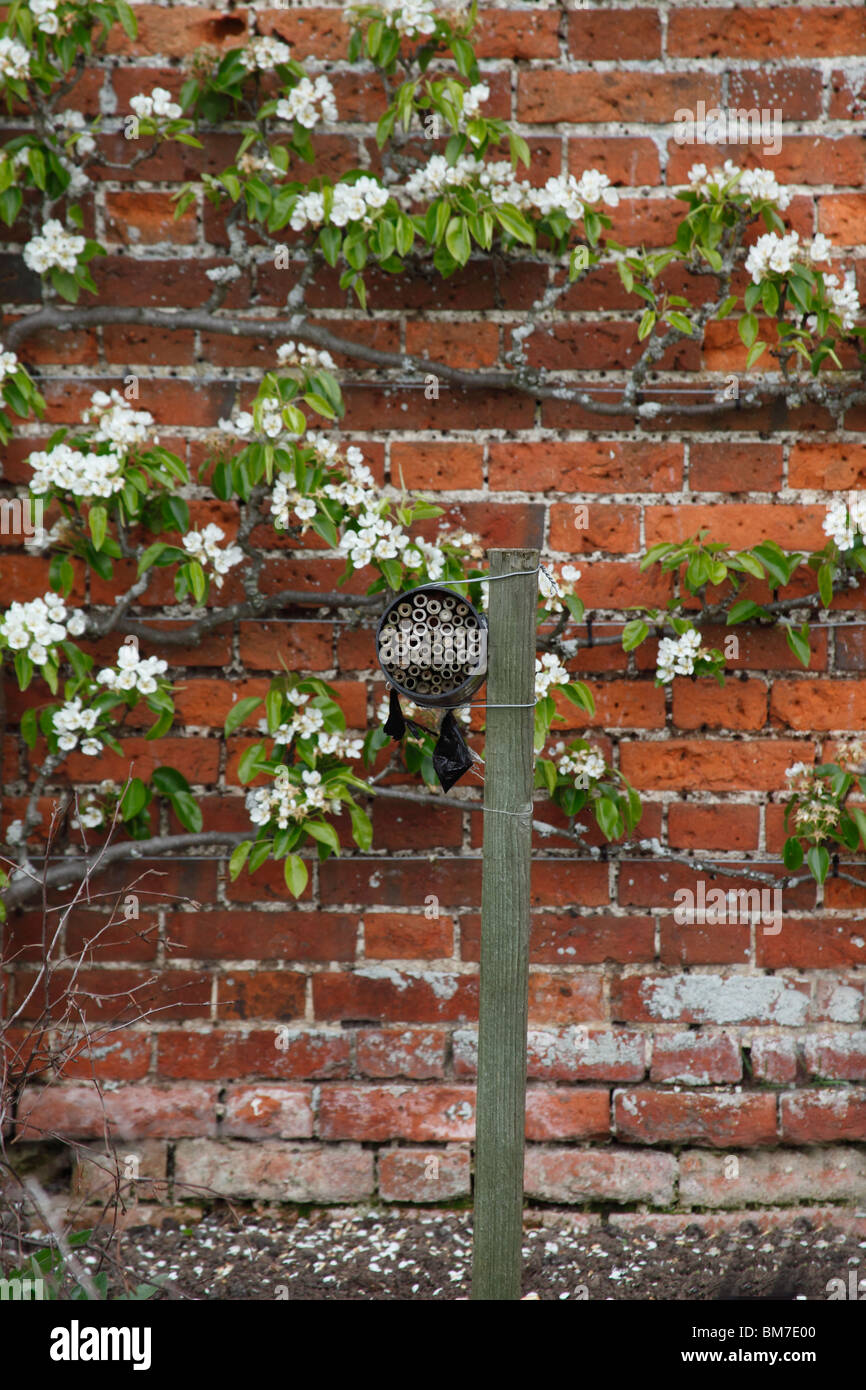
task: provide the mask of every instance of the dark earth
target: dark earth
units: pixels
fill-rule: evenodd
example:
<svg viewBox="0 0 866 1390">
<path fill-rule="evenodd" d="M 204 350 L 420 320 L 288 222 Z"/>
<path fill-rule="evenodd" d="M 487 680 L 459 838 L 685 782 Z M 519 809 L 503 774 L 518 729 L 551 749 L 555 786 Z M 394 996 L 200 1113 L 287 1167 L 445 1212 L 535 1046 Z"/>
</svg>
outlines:
<svg viewBox="0 0 866 1390">
<path fill-rule="evenodd" d="M 204 1300 L 456 1300 L 468 1298 L 471 1263 L 471 1212 L 394 1210 L 250 1211 L 219 1206 L 193 1225 L 167 1216 L 160 1227 L 131 1225 L 119 1238 L 107 1262 L 100 1253 L 105 1238 L 95 1236 L 77 1251 L 90 1273 L 109 1272 L 109 1298 L 140 1282 L 158 1279 L 163 1289 L 156 1297 Z M 545 1300 L 828 1300 L 827 1281 L 840 1278 L 849 1289 L 849 1270 L 866 1279 L 866 1238 L 791 1212 L 790 1224 L 764 1233 L 748 1218 L 722 1233 L 704 1231 L 697 1222 L 680 1233 L 663 1235 L 648 1229 L 624 1232 L 605 1224 L 580 1232 L 566 1215 L 548 1212 L 529 1215 L 525 1232 L 523 1295 Z M 13 1252 L 6 1246 L 5 1263 Z"/>
</svg>

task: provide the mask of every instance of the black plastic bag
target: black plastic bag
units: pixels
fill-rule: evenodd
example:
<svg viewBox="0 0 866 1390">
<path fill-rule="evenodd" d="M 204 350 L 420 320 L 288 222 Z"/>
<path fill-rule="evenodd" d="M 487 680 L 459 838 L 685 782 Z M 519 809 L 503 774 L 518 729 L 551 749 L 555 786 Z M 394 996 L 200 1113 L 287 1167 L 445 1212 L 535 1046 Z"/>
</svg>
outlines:
<svg viewBox="0 0 866 1390">
<path fill-rule="evenodd" d="M 447 711 L 440 726 L 438 739 L 433 754 L 433 765 L 444 791 L 448 791 L 472 766 L 472 756 L 451 711 Z M 392 688 L 390 692 L 388 719 L 384 725 L 385 732 L 395 741 L 401 740 L 408 729 L 419 736 L 431 731 L 411 720 L 407 720 L 403 714 L 396 690 Z"/>
<path fill-rule="evenodd" d="M 448 791 L 472 766 L 472 755 L 452 714 L 449 710 L 445 716 L 440 727 L 439 736 L 433 755 L 433 764 L 444 791 Z"/>
</svg>

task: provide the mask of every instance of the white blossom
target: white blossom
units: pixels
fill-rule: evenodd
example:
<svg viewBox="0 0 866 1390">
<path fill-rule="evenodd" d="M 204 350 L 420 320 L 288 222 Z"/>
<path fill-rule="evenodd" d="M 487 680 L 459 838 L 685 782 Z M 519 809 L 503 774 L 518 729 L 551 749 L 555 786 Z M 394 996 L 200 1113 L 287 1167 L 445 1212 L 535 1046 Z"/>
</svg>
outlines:
<svg viewBox="0 0 866 1390">
<path fill-rule="evenodd" d="M 249 44 L 241 53 L 241 60 L 246 68 L 250 71 L 268 71 L 279 65 L 289 62 L 291 55 L 291 48 L 285 43 L 272 37 L 262 37 L 258 36 L 253 38 Z"/>
<path fill-rule="evenodd" d="M 662 638 L 659 644 L 657 659 L 657 679 L 666 684 L 672 682 L 675 675 L 689 675 L 693 673 L 695 661 L 702 651 L 700 633 L 694 629 L 690 629 L 675 639 Z"/>
<path fill-rule="evenodd" d="M 30 62 L 30 56 L 27 49 L 19 42 L 5 35 L 0 40 L 0 78 L 25 79 L 29 76 Z"/>
<path fill-rule="evenodd" d="M 338 121 L 338 112 L 332 85 L 326 76 L 317 76 L 314 81 L 307 77 L 302 78 L 286 97 L 277 102 L 275 113 L 278 119 L 286 121 L 296 121 L 305 128 L 311 129 L 319 123 Z"/>
<path fill-rule="evenodd" d="M 48 269 L 57 268 L 71 273 L 77 268 L 79 254 L 85 249 L 86 239 L 82 236 L 67 232 L 60 221 L 56 219 L 50 219 L 43 225 L 41 233 L 28 241 L 24 248 L 23 255 L 25 262 L 30 269 L 39 274 L 44 274 Z"/>
<path fill-rule="evenodd" d="M 119 649 L 117 655 L 117 669 L 109 667 L 100 670 L 96 678 L 97 683 L 122 693 L 134 691 L 143 696 L 155 693 L 158 688 L 156 677 L 165 673 L 168 663 L 163 659 L 155 657 L 142 658 L 134 646 L 125 643 Z"/>
<path fill-rule="evenodd" d="M 182 540 L 183 548 L 206 569 L 211 568 L 214 582 L 217 588 L 222 588 L 224 574 L 244 560 L 244 553 L 239 546 L 232 544 L 222 547 L 220 543 L 225 539 L 225 534 L 221 527 L 210 522 L 201 532 L 193 531 L 184 536 Z"/>
</svg>

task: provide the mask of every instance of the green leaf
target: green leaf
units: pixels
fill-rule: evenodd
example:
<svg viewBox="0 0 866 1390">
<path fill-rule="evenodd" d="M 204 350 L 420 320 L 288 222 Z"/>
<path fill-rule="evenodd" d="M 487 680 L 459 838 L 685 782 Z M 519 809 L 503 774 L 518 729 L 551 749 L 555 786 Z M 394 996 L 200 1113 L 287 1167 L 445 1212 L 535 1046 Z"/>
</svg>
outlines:
<svg viewBox="0 0 866 1390">
<path fill-rule="evenodd" d="M 254 842 L 247 840 L 237 845 L 232 853 L 229 863 L 229 868 L 230 880 L 233 882 L 237 879 L 245 864 L 252 848 Z"/>
<path fill-rule="evenodd" d="M 284 868 L 285 882 L 293 896 L 297 898 L 303 893 L 308 881 L 308 870 L 304 860 L 297 855 L 291 853 L 286 859 Z"/>
<path fill-rule="evenodd" d="M 510 204 L 503 204 L 492 208 L 493 214 L 503 228 L 515 239 L 531 246 L 535 246 L 535 232 L 531 225 L 519 210 Z"/>
<path fill-rule="evenodd" d="M 224 725 L 224 733 L 226 737 L 232 734 L 246 719 L 250 713 L 262 703 L 261 697 L 247 697 L 237 702 L 228 713 Z"/>
<path fill-rule="evenodd" d="M 107 524 L 107 513 L 105 508 L 101 506 L 92 506 L 89 513 L 89 527 L 95 549 L 101 550 L 105 537 Z"/>
<path fill-rule="evenodd" d="M 179 792 L 189 792 L 189 784 L 184 776 L 176 769 L 166 766 L 160 766 L 154 770 L 151 779 L 152 786 L 161 794 L 170 797 Z"/>
<path fill-rule="evenodd" d="M 748 600 L 740 600 L 732 605 L 727 616 L 727 625 L 735 625 L 749 620 L 764 611 L 758 603 Z"/>
<path fill-rule="evenodd" d="M 38 734 L 38 729 L 36 711 L 32 706 L 24 711 L 21 717 L 20 726 L 21 734 L 28 747 L 32 750 L 35 746 Z"/>
<path fill-rule="evenodd" d="M 728 316 L 737 303 L 737 295 L 731 295 L 725 299 L 717 311 L 715 316 L 717 320 L 721 320 Z"/>
<path fill-rule="evenodd" d="M 738 329 L 739 335 L 743 343 L 747 348 L 751 348 L 757 338 L 759 323 L 756 315 L 752 313 L 741 316 L 738 325 Z"/>
<path fill-rule="evenodd" d="M 833 598 L 833 584 L 836 568 L 832 563 L 826 562 L 820 566 L 817 577 L 819 593 L 825 606 L 829 607 Z"/>
<path fill-rule="evenodd" d="M 802 847 L 798 838 L 794 837 L 789 837 L 785 842 L 783 849 L 783 861 L 787 869 L 791 871 L 795 871 L 801 866 L 804 856 Z"/>
<path fill-rule="evenodd" d="M 338 835 L 333 826 L 323 821 L 305 821 L 304 826 L 305 831 L 315 840 L 328 846 L 335 853 L 339 854 L 340 847 Z"/>
<path fill-rule="evenodd" d="M 193 833 L 197 833 L 202 830 L 203 820 L 202 811 L 191 792 L 181 791 L 174 794 L 171 798 L 173 808 L 178 819 L 185 829 Z"/>
<path fill-rule="evenodd" d="M 571 702 L 591 715 L 595 714 L 595 702 L 591 691 L 584 683 L 576 681 L 565 684 L 562 688 L 563 693 Z"/>
<path fill-rule="evenodd" d="M 445 243 L 458 265 L 464 265 L 468 259 L 471 251 L 471 242 L 467 223 L 465 219 L 460 217 L 452 217 L 446 232 Z"/>
<path fill-rule="evenodd" d="M 349 809 L 352 827 L 353 838 L 360 849 L 366 852 L 371 848 L 373 836 L 372 823 L 369 816 L 362 808 L 355 805 L 350 805 Z"/>
<path fill-rule="evenodd" d="M 624 651 L 629 652 L 637 648 L 649 635 L 649 629 L 646 623 L 640 619 L 634 619 L 625 624 L 622 634 L 622 645 Z"/>
<path fill-rule="evenodd" d="M 790 625 L 784 624 L 788 645 L 805 669 L 809 667 L 811 659 L 811 654 L 808 623 L 804 623 L 799 632 L 794 630 Z"/>
<path fill-rule="evenodd" d="M 262 743 L 257 743 L 245 750 L 240 759 L 238 772 L 239 780 L 244 784 L 248 782 L 261 771 L 260 763 L 264 761 L 264 747 Z"/>
<path fill-rule="evenodd" d="M 806 855 L 806 861 L 809 868 L 818 884 L 823 884 L 827 876 L 830 866 L 830 856 L 828 850 L 823 846 L 817 845 L 810 848 Z"/>
<path fill-rule="evenodd" d="M 128 785 L 121 800 L 120 807 L 122 817 L 125 822 L 134 818 L 149 803 L 150 795 L 144 783 L 139 778 L 133 778 Z"/>
<path fill-rule="evenodd" d="M 601 796 L 594 802 L 593 807 L 598 825 L 608 840 L 614 840 L 622 834 L 622 820 L 619 809 L 615 801 L 607 796 Z"/>
</svg>

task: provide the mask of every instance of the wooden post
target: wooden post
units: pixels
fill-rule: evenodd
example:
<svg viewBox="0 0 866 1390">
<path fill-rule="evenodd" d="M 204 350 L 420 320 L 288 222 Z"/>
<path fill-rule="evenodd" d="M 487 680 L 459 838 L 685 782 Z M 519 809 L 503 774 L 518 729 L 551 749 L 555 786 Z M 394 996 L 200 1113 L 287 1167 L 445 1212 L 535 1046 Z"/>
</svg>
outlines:
<svg viewBox="0 0 866 1390">
<path fill-rule="evenodd" d="M 485 774 L 478 1075 L 476 1135 L 472 1299 L 518 1300 L 521 1292 L 521 1268 L 529 937 L 534 701 L 538 575 L 531 573 L 488 585 L 488 665 Z M 490 576 L 537 570 L 538 550 L 493 550 L 489 554 Z M 499 705 L 518 705 L 522 708 L 495 708 Z"/>
</svg>

